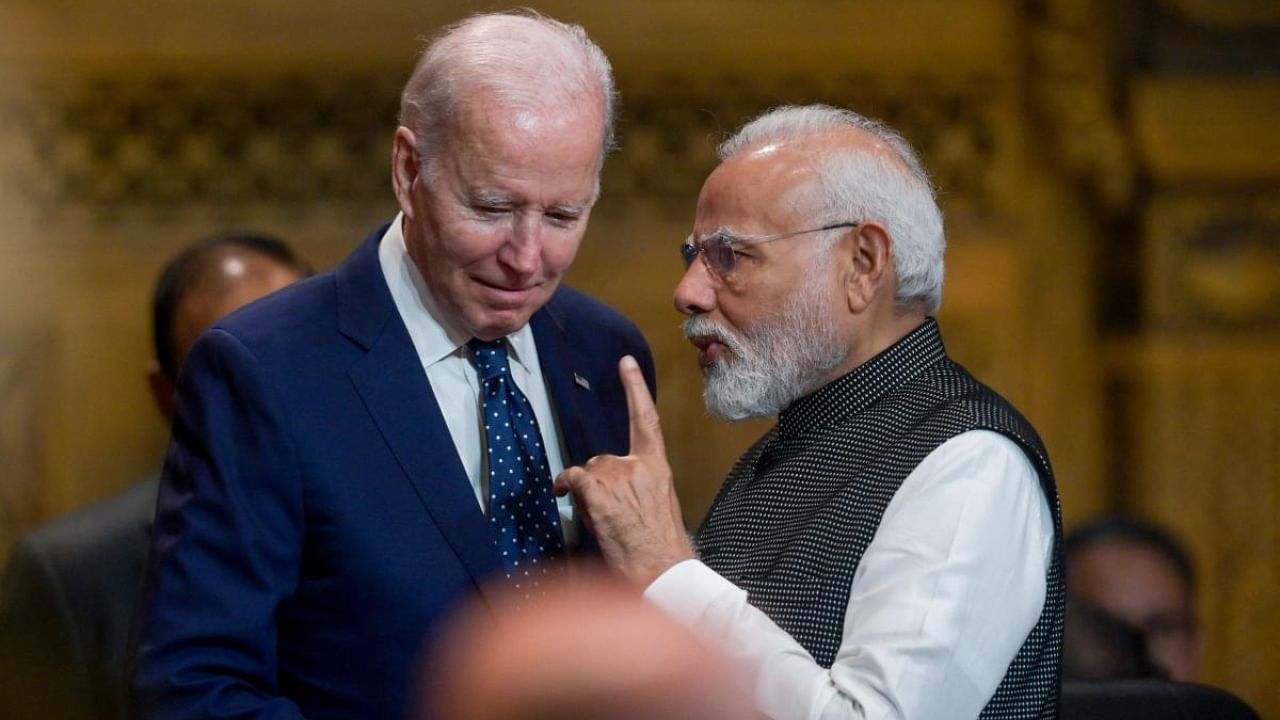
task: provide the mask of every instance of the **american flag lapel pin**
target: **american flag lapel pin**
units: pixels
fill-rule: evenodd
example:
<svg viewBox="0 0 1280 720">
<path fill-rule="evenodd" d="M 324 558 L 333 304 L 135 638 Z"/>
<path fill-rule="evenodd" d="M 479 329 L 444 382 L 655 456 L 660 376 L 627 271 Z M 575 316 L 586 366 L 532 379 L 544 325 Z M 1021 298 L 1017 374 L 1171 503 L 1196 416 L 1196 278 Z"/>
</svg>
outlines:
<svg viewBox="0 0 1280 720">
<path fill-rule="evenodd" d="M 590 391 L 590 384 L 586 378 L 579 374 L 575 372 L 573 375 L 575 383 L 579 386 L 586 390 Z"/>
</svg>

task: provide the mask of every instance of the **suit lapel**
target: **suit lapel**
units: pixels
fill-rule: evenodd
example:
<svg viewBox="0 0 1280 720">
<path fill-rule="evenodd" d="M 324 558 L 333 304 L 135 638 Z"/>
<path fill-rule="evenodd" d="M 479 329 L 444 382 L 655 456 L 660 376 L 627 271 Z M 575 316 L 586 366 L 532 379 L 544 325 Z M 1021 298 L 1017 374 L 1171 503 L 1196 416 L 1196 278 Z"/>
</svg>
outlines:
<svg viewBox="0 0 1280 720">
<path fill-rule="evenodd" d="M 557 420 L 569 457 L 565 458 L 566 465 L 583 463 L 595 455 L 609 451 L 610 428 L 608 415 L 600 405 L 599 393 L 595 388 L 601 388 L 606 379 L 595 377 L 593 371 L 594 365 L 587 363 L 570 341 L 565 327 L 563 315 L 556 310 L 554 300 L 532 317 L 531 323 L 544 379 L 555 409 Z"/>
<path fill-rule="evenodd" d="M 385 229 L 380 229 L 338 274 L 339 324 L 344 334 L 367 348 L 367 353 L 348 370 L 349 377 L 426 510 L 449 545 L 480 588 L 491 575 L 502 568 L 491 529 L 477 503 L 454 444 L 410 338 L 387 290 L 377 256 L 377 242 Z"/>
<path fill-rule="evenodd" d="M 554 296 L 552 301 L 532 317 L 530 323 L 538 349 L 539 360 L 548 392 L 553 402 L 558 424 L 567 450 L 566 465 L 582 464 L 596 455 L 610 451 L 611 432 L 609 415 L 601 405 L 600 391 L 607 379 L 596 376 L 592 371 L 595 365 L 587 363 L 570 340 L 563 314 L 557 311 Z M 584 524 L 580 524 L 578 545 L 574 554 L 598 555 L 600 551 L 597 541 Z"/>
</svg>

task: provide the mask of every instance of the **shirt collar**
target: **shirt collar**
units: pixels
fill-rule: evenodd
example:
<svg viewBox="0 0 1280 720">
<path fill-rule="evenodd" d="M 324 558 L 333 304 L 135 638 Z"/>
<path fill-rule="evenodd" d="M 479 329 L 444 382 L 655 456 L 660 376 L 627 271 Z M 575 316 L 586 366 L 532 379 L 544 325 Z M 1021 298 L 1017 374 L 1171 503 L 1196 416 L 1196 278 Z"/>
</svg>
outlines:
<svg viewBox="0 0 1280 720">
<path fill-rule="evenodd" d="M 425 367 L 429 366 L 451 357 L 465 355 L 463 348 L 472 337 L 441 306 L 427 285 L 419 269 L 407 252 L 402 226 L 403 213 L 399 213 L 382 238 L 379 249 L 380 261 L 393 298 Z M 511 360 L 528 370 L 528 361 L 533 355 L 533 337 L 531 328 L 527 324 L 507 337 Z"/>
<path fill-rule="evenodd" d="M 945 349 L 936 321 L 928 317 L 925 322 L 888 348 L 842 377 L 795 401 L 779 414 L 778 431 L 785 437 L 790 437 L 830 425 L 838 421 L 861 413 L 887 393 L 899 387 L 928 367 L 946 356 Z"/>
<path fill-rule="evenodd" d="M 527 370 L 531 369 L 528 363 L 534 352 L 534 339 L 530 326 L 527 324 L 507 337 L 510 352 L 509 359 Z"/>
</svg>

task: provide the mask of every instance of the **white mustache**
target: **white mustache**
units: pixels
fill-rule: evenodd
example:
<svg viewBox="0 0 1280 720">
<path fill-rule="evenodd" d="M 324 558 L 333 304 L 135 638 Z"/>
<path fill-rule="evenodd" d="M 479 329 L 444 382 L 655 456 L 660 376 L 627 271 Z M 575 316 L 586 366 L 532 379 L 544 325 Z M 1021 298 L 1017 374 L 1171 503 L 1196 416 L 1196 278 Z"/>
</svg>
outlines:
<svg viewBox="0 0 1280 720">
<path fill-rule="evenodd" d="M 739 340 L 730 331 L 714 321 L 701 315 L 688 318 L 681 324 L 686 339 L 701 338 L 710 338 L 727 346 L 732 351 L 736 353 L 740 346 Z"/>
</svg>

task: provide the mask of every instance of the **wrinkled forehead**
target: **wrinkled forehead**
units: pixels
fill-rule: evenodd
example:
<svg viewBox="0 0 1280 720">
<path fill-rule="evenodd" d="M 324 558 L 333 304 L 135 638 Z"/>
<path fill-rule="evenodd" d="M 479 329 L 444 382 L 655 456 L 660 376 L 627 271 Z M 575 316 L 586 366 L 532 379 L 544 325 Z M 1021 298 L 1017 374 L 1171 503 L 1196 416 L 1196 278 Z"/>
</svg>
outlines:
<svg viewBox="0 0 1280 720">
<path fill-rule="evenodd" d="M 587 97 L 556 103 L 547 102 L 545 98 L 518 96 L 505 97 L 500 100 L 482 95 L 469 94 L 459 99 L 453 113 L 448 122 L 448 130 L 451 138 L 481 138 L 487 141 L 515 136 L 526 142 L 542 133 L 552 133 L 589 143 L 602 144 L 601 137 L 604 131 L 603 107 L 596 99 Z"/>
<path fill-rule="evenodd" d="M 739 236 L 766 234 L 788 230 L 817 212 L 820 190 L 817 157 L 792 145 L 777 143 L 750 148 L 722 162 L 707 179 L 699 196 L 693 233 L 695 237 L 708 236 L 720 231 Z"/>
<path fill-rule="evenodd" d="M 449 134 L 433 160 L 438 170 L 455 173 L 466 184 L 478 190 L 481 183 L 493 190 L 508 188 L 519 179 L 538 182 L 547 202 L 593 202 L 598 190 L 598 177 L 603 161 L 603 124 L 599 109 L 589 104 L 562 107 L 557 112 L 535 104 L 493 103 L 470 103 L 459 107 L 459 111 L 451 121 Z"/>
<path fill-rule="evenodd" d="M 859 128 L 841 126 L 817 130 L 795 137 L 767 139 L 746 147 L 721 163 L 707 179 L 699 199 L 696 226 L 699 232 L 709 232 L 720 218 L 754 218 L 769 226 L 794 221 L 800 215 L 811 222 L 826 211 L 824 176 L 831 174 L 833 163 L 864 160 L 874 157 L 884 158 L 908 171 L 901 157 L 882 140 Z"/>
</svg>

